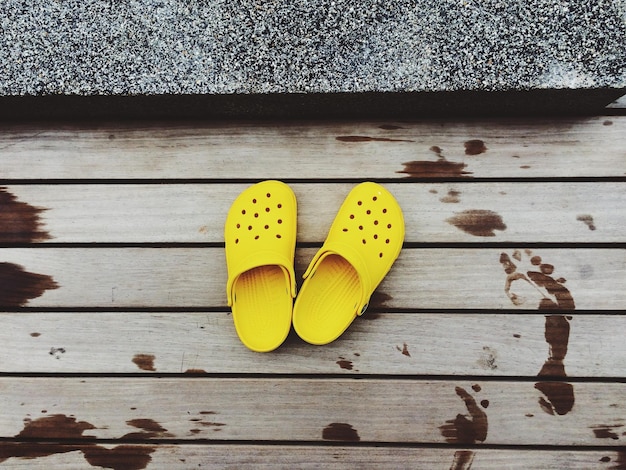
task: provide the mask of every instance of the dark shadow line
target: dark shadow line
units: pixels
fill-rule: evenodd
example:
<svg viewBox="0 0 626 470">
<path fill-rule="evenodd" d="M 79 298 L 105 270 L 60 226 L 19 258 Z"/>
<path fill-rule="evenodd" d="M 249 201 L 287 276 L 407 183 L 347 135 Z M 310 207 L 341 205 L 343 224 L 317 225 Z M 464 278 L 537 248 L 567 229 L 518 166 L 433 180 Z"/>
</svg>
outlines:
<svg viewBox="0 0 626 470">
<path fill-rule="evenodd" d="M 135 379 L 156 380 L 163 379 L 196 380 L 254 379 L 261 380 L 268 379 L 280 381 L 288 380 L 293 381 L 309 380 L 324 381 L 335 381 L 340 380 L 345 382 L 362 380 L 379 381 L 430 382 L 470 382 L 491 383 L 495 382 L 514 383 L 527 383 L 550 382 L 602 384 L 626 384 L 626 377 L 594 377 L 572 376 L 565 377 L 537 376 L 474 375 L 432 374 L 374 374 L 352 373 L 348 371 L 344 373 L 321 373 L 317 374 L 307 373 L 161 373 L 157 372 L 115 373 L 94 372 L 90 373 L 70 372 L 57 373 L 41 372 L 0 372 L 0 378 L 68 379 L 105 379 L 110 380 Z"/>
<path fill-rule="evenodd" d="M 323 179 L 309 178 L 275 178 L 289 184 L 338 184 L 345 183 L 356 184 L 367 181 L 371 181 L 384 184 L 399 183 L 405 184 L 424 183 L 541 183 L 570 183 L 590 182 L 594 183 L 611 182 L 626 182 L 626 176 L 581 176 L 559 177 L 437 177 L 422 178 L 403 177 L 371 178 L 358 177 L 352 178 L 327 178 Z M 49 179 L 10 179 L 4 178 L 0 180 L 0 186 L 20 185 L 159 185 L 168 184 L 172 185 L 195 184 L 218 185 L 237 184 L 248 185 L 260 182 L 269 178 L 226 178 L 222 179 L 204 178 L 136 178 L 132 179 L 122 178 L 98 178 L 64 179 L 53 178 Z"/>
</svg>

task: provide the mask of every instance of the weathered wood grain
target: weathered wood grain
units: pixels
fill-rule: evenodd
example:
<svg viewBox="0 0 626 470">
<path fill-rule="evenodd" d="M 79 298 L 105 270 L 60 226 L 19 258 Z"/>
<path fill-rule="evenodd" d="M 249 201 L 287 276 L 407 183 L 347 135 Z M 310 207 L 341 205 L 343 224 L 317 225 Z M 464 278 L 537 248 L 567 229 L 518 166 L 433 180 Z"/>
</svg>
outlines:
<svg viewBox="0 0 626 470">
<path fill-rule="evenodd" d="M 509 183 L 385 184 L 397 198 L 404 212 L 407 242 L 461 242 L 480 243 L 485 241 L 534 242 L 622 242 L 626 216 L 626 183 Z M 120 243 L 165 242 L 223 242 L 224 224 L 230 205 L 249 184 L 176 184 L 160 185 L 108 184 L 104 185 L 28 185 L 10 186 L 0 190 L 14 198 L 15 216 L 11 224 L 0 225 L 0 241 L 72 243 L 110 242 Z M 322 242 L 342 202 L 354 184 L 339 183 L 291 184 L 298 200 L 298 241 L 303 242 Z M 39 207 L 39 231 L 45 231 L 49 237 L 11 237 L 14 224 L 20 224 Z M 20 203 L 29 205 L 30 209 L 18 207 Z"/>
<path fill-rule="evenodd" d="M 238 340 L 230 314 L 225 312 L 44 312 L 0 313 L 0 373 L 137 373 L 141 372 L 209 374 L 245 374 L 262 372 L 268 374 L 318 374 L 457 375 L 528 377 L 536 376 L 549 358 L 551 348 L 545 337 L 552 331 L 543 314 L 507 314 L 377 313 L 358 318 L 338 340 L 323 347 L 310 346 L 292 334 L 280 349 L 270 354 L 258 354 L 250 351 Z M 626 375 L 626 349 L 617 331 L 626 331 L 626 315 L 588 315 L 572 314 L 560 322 L 568 328 L 550 342 L 568 346 L 563 361 L 566 375 L 577 377 L 622 377 Z"/>
<path fill-rule="evenodd" d="M 529 445 L 594 445 L 619 446 L 623 444 L 623 427 L 626 411 L 623 399 L 626 383 L 576 383 L 569 389 L 575 402 L 564 412 L 549 415 L 545 410 L 552 406 L 532 382 L 387 380 L 256 378 L 244 379 L 222 378 L 53 378 L 20 378 L 2 377 L 0 383 L 3 411 L 0 421 L 0 437 L 16 436 L 34 438 L 79 438 L 92 436 L 102 439 L 142 439 L 299 441 L 340 441 L 467 444 L 474 443 Z M 550 398 L 557 404 L 566 398 L 556 395 Z"/>
<path fill-rule="evenodd" d="M 508 295 L 505 291 L 507 280 L 506 267 L 501 262 L 503 252 L 521 273 L 539 273 L 541 267 L 531 264 L 540 258 L 551 273 L 552 290 L 565 293 L 569 289 L 571 299 L 562 302 L 561 308 L 598 310 L 621 309 L 626 301 L 626 249 L 537 249 L 533 252 L 521 250 L 485 249 L 404 249 L 372 300 L 371 306 L 395 308 L 494 309 L 524 308 L 534 310 L 543 306 L 542 298 L 557 299 L 543 286 L 523 280 L 514 281 Z M 6 248 L 0 249 L 0 266 L 19 288 L 29 292 L 34 281 L 28 273 L 48 276 L 59 287 L 42 289 L 19 305 L 57 307 L 216 307 L 225 305 L 226 268 L 223 248 Z M 308 248 L 296 250 L 296 267 L 299 274 L 303 272 L 316 250 Z M 0 304 L 11 306 L 12 292 L 5 292 Z M 508 298 L 515 294 L 515 304 Z M 17 275 L 20 268 L 25 272 Z"/>
<path fill-rule="evenodd" d="M 520 120 L 397 122 L 282 123 L 204 123 L 118 124 L 22 126 L 4 124 L 0 130 L 0 179 L 162 178 L 259 179 L 353 178 L 357 179 L 413 177 L 521 177 L 624 176 L 626 169 L 626 150 L 623 145 L 623 137 L 626 133 L 626 117 L 614 116 L 589 118 Z"/>
<path fill-rule="evenodd" d="M 561 470 L 565 468 L 572 470 L 609 469 L 621 468 L 625 460 L 624 452 L 612 450 L 579 451 L 575 450 L 557 450 L 441 449 L 400 447 L 341 446 L 261 445 L 169 444 L 141 445 L 137 444 L 88 446 L 80 447 L 59 444 L 51 446 L 48 452 L 53 454 L 30 458 L 10 458 L 2 463 L 3 468 L 13 468 L 73 470 L 77 468 L 88 468 L 90 458 L 93 467 L 98 463 L 113 466 L 118 455 L 125 454 L 127 467 L 132 463 L 139 464 L 135 468 L 211 468 L 262 469 L 317 469 L 322 468 L 341 470 L 388 468 L 400 469 L 430 469 L 435 468 L 461 470 L 470 468 L 500 470 Z M 31 444 L 28 449 L 32 454 L 37 452 L 37 444 Z M 10 446 L 0 443 L 0 453 Z M 146 460 L 146 467 L 139 466 Z"/>
</svg>

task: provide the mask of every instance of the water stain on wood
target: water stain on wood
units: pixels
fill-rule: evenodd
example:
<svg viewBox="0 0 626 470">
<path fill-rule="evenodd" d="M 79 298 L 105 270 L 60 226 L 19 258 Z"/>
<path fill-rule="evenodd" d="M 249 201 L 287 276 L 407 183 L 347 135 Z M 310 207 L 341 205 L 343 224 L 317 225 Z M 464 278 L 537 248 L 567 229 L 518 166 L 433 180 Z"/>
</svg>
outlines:
<svg viewBox="0 0 626 470">
<path fill-rule="evenodd" d="M 487 151 L 487 148 L 483 140 L 476 139 L 465 141 L 464 145 L 465 149 L 465 154 L 473 156 L 481 154 Z"/>
<path fill-rule="evenodd" d="M 154 364 L 155 356 L 147 354 L 137 354 L 133 357 L 132 362 L 136 364 L 140 369 L 148 371 L 156 371 Z"/>
<path fill-rule="evenodd" d="M 403 129 L 403 127 L 395 125 L 387 124 L 383 124 L 385 125 L 377 126 L 381 129 L 386 130 L 394 130 Z"/>
<path fill-rule="evenodd" d="M 590 229 L 588 230 L 595 231 L 596 229 L 596 225 L 595 227 L 593 216 L 589 214 L 581 214 L 577 216 L 577 220 L 583 222 Z"/>
<path fill-rule="evenodd" d="M 467 450 L 461 450 L 455 452 L 452 465 L 451 464 L 450 470 L 470 470 L 473 462 L 474 456 L 474 452 Z"/>
<path fill-rule="evenodd" d="M 24 267 L 16 264 L 5 262 L 0 262 L 0 305 L 7 307 L 17 307 L 24 306 L 29 300 L 37 298 L 44 294 L 45 290 L 52 290 L 60 287 L 51 276 L 26 271 Z"/>
<path fill-rule="evenodd" d="M 483 389 L 482 388 L 479 384 L 473 384 L 471 387 L 473 391 L 478 393 L 479 392 Z"/>
<path fill-rule="evenodd" d="M 507 227 L 504 223 L 500 215 L 490 210 L 484 210 L 472 209 L 457 213 L 452 217 L 445 220 L 450 224 L 465 232 L 475 236 L 486 237 L 492 237 L 496 235 L 494 230 L 504 231 Z"/>
<path fill-rule="evenodd" d="M 37 332 L 34 332 L 30 333 L 31 338 L 32 337 L 35 337 L 36 338 L 41 336 L 41 333 Z"/>
<path fill-rule="evenodd" d="M 477 363 L 484 368 L 490 370 L 496 370 L 498 367 L 497 363 L 498 355 L 497 350 L 488 346 L 483 346 L 482 351 L 483 351 Z"/>
<path fill-rule="evenodd" d="M 136 419 L 125 421 L 130 426 L 150 432 L 157 433 L 162 433 L 167 431 L 167 429 L 163 428 L 159 423 L 151 419 L 145 418 Z"/>
<path fill-rule="evenodd" d="M 387 302 L 393 300 L 393 297 L 383 292 L 375 291 L 370 298 L 369 305 L 368 309 L 372 309 L 384 307 Z M 371 314 L 370 313 L 366 313 L 363 317 L 364 318 Z"/>
<path fill-rule="evenodd" d="M 408 347 L 407 343 L 403 343 L 403 347 L 402 348 L 398 347 L 397 348 L 402 354 L 408 357 L 411 357 L 411 355 L 408 349 Z"/>
<path fill-rule="evenodd" d="M 322 438 L 323 440 L 342 441 L 355 442 L 360 441 L 360 437 L 357 431 L 350 424 L 344 423 L 331 423 L 323 429 Z"/>
<path fill-rule="evenodd" d="M 0 243 L 31 243 L 46 240 L 51 238 L 48 232 L 42 229 L 42 223 L 40 218 L 40 214 L 48 209 L 39 207 L 35 207 L 23 202 L 18 201 L 16 196 L 11 193 L 4 187 L 0 187 Z"/>
<path fill-rule="evenodd" d="M 57 414 L 33 420 L 26 418 L 24 429 L 14 437 L 21 438 L 62 439 L 92 438 L 96 436 L 86 436 L 82 434 L 88 430 L 97 429 L 93 424 L 83 421 L 77 421 L 75 417 L 71 417 L 61 414 Z"/>
<path fill-rule="evenodd" d="M 484 399 L 483 401 L 482 399 L 480 403 L 483 408 L 488 408 L 490 404 L 489 400 Z"/>
<path fill-rule="evenodd" d="M 421 161 L 412 161 L 403 163 L 404 169 L 396 172 L 402 174 L 406 174 L 408 178 L 471 178 L 473 173 L 465 170 L 467 165 L 462 162 L 457 162 L 449 161 L 442 156 L 436 161 L 431 161 L 427 160 Z"/>
<path fill-rule="evenodd" d="M 226 426 L 226 423 L 223 423 L 211 421 L 200 421 L 199 424 L 205 427 L 221 427 Z M 215 431 L 219 431 L 221 429 L 215 429 Z"/>
<path fill-rule="evenodd" d="M 193 368 L 195 369 L 188 369 L 184 372 L 185 374 L 196 375 L 204 375 L 209 373 L 203 369 L 197 369 Z"/>
<path fill-rule="evenodd" d="M 609 120 L 605 120 L 603 123 L 604 126 L 609 126 L 613 125 L 613 122 Z"/>
<path fill-rule="evenodd" d="M 522 165 L 518 168 L 523 169 L 529 169 L 532 167 L 529 165 Z"/>
<path fill-rule="evenodd" d="M 449 190 L 446 196 L 440 198 L 439 200 L 444 203 L 457 203 L 461 202 L 459 197 L 461 193 L 459 191 L 453 190 Z"/>
<path fill-rule="evenodd" d="M 338 358 L 340 359 L 335 362 L 340 366 L 340 368 L 347 370 L 352 370 L 353 368 L 353 362 L 345 359 L 344 357 L 340 357 Z"/>
<path fill-rule="evenodd" d="M 55 357 L 57 360 L 61 358 L 63 354 L 64 354 L 66 353 L 66 349 L 62 347 L 52 347 L 49 352 L 48 354 Z"/>
<path fill-rule="evenodd" d="M 618 470 L 626 470 L 626 450 L 619 450 L 617 452 L 616 465 L 612 467 L 613 469 Z"/>
<path fill-rule="evenodd" d="M 94 467 L 99 467 L 110 468 L 116 470 L 138 470 L 145 469 L 152 459 L 151 454 L 156 451 L 156 446 L 119 445 L 111 449 L 95 445 L 90 446 L 83 446 L 82 450 L 86 461 Z"/>
<path fill-rule="evenodd" d="M 415 142 L 414 140 L 400 139 L 396 139 L 380 137 L 363 136 L 355 135 L 349 135 L 347 136 L 337 136 L 336 140 L 343 142 L 357 143 L 364 142 Z"/>
<path fill-rule="evenodd" d="M 439 427 L 440 431 L 446 442 L 456 444 L 474 444 L 478 441 L 485 442 L 488 432 L 488 420 L 486 414 L 477 404 L 473 396 L 468 393 L 464 388 L 456 386 L 455 389 L 456 394 L 463 400 L 467 409 L 469 416 L 461 414 L 457 414 L 456 418 L 452 420 L 448 420 L 445 424 Z"/>
<path fill-rule="evenodd" d="M 117 470 L 140 470 L 146 468 L 151 460 L 150 454 L 156 451 L 156 446 L 136 446 L 122 445 L 109 449 L 89 442 L 70 444 L 27 442 L 1 442 L 0 447 L 0 463 L 12 458 L 25 459 L 29 460 L 59 454 L 74 452 L 82 452 L 85 460 L 93 467 L 106 468 Z M 34 420 L 25 420 L 25 427 L 15 438 L 42 439 L 60 439 L 81 440 L 96 437 L 82 434 L 87 430 L 97 428 L 90 423 L 83 421 L 77 421 L 75 417 L 58 414 Z"/>
<path fill-rule="evenodd" d="M 619 440 L 620 436 L 617 432 L 615 432 L 617 428 L 623 427 L 623 425 L 599 425 L 592 427 L 595 437 L 601 439 L 606 439 Z"/>
<path fill-rule="evenodd" d="M 170 433 L 157 422 L 148 418 L 139 418 L 126 421 L 126 424 L 141 430 L 142 431 L 128 433 L 122 436 L 122 439 L 132 440 L 143 439 L 148 439 L 158 437 L 174 437 Z"/>
</svg>

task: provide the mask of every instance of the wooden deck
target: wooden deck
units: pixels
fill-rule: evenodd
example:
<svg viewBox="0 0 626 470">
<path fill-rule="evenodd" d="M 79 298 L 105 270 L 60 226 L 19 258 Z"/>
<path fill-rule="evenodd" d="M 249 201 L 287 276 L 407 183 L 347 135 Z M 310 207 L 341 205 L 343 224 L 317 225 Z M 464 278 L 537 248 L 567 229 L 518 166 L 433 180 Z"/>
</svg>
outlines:
<svg viewBox="0 0 626 470">
<path fill-rule="evenodd" d="M 121 470 L 152 468 L 261 468 L 626 469 L 626 235 L 626 114 L 613 108 L 606 116 L 523 120 L 299 123 L 4 124 L 0 130 L 0 468 L 110 468 Z M 369 310 L 338 340 L 326 346 L 307 345 L 293 333 L 278 351 L 261 355 L 248 350 L 238 341 L 225 299 L 226 271 L 222 232 L 227 210 L 238 193 L 254 182 L 271 178 L 288 182 L 298 197 L 297 273 L 301 275 L 327 231 L 344 196 L 361 180 L 381 181 L 397 198 L 405 214 L 407 233 L 403 252 L 372 300 Z"/>
</svg>

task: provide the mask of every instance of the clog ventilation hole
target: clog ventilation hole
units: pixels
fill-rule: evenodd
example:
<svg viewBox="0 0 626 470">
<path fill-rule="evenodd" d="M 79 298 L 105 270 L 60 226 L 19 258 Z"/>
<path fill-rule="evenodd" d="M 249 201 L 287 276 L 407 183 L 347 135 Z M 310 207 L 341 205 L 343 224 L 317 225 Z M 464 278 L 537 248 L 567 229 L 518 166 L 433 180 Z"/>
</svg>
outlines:
<svg viewBox="0 0 626 470">
<path fill-rule="evenodd" d="M 281 233 L 271 233 L 272 222 L 279 226 L 284 222 L 280 217 L 276 219 L 272 219 L 274 213 L 279 212 L 282 207 L 282 203 L 274 204 L 271 200 L 272 194 L 267 192 L 264 199 L 265 203 L 256 198 L 251 199 L 252 206 L 251 210 L 242 209 L 241 212 L 242 217 L 241 221 L 236 223 L 236 228 L 238 234 L 234 244 L 238 244 L 241 238 L 247 234 L 254 235 L 253 240 L 260 240 L 262 236 L 273 235 L 278 239 L 282 238 Z"/>
<path fill-rule="evenodd" d="M 377 196 L 373 196 L 371 200 L 373 204 L 367 209 L 363 211 L 364 200 L 358 200 L 356 209 L 349 216 L 350 221 L 348 221 L 342 230 L 344 233 L 357 232 L 361 238 L 362 245 L 372 244 L 379 249 L 378 258 L 384 258 L 385 245 L 389 245 L 391 241 L 386 232 L 390 230 L 393 226 L 390 222 L 386 220 L 388 211 L 386 207 L 379 207 Z"/>
</svg>

